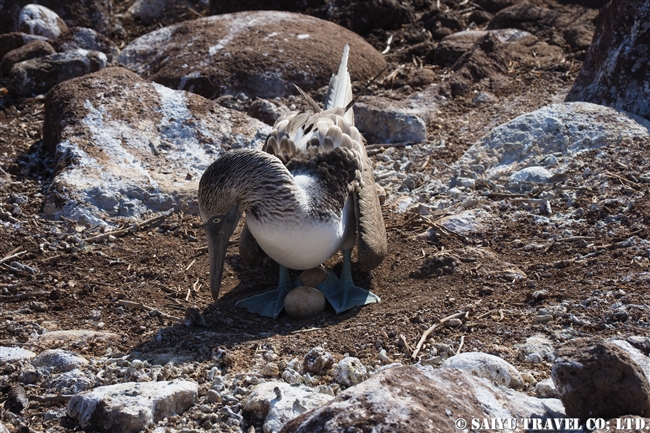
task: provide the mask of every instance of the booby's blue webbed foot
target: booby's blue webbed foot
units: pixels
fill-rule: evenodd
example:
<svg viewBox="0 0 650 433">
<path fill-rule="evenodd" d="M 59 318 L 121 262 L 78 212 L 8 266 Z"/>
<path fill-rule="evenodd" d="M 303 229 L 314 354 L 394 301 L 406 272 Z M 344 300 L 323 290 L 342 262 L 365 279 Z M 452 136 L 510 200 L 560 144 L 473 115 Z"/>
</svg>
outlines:
<svg viewBox="0 0 650 433">
<path fill-rule="evenodd" d="M 258 314 L 266 317 L 270 317 L 277 319 L 284 307 L 284 300 L 287 294 L 295 287 L 291 280 L 288 269 L 284 266 L 280 266 L 280 280 L 277 289 L 269 291 L 246 298 L 236 302 L 235 307 L 246 308 L 249 312 Z"/>
<path fill-rule="evenodd" d="M 326 278 L 317 287 L 324 295 L 337 314 L 344 312 L 358 306 L 380 302 L 380 298 L 370 291 L 354 285 L 351 274 L 351 251 L 345 249 L 343 252 L 344 257 L 343 266 L 340 279 L 335 275 L 333 271 L 328 270 Z M 296 282 L 297 287 L 302 285 L 299 277 Z"/>
<path fill-rule="evenodd" d="M 354 285 L 351 274 L 351 251 L 343 251 L 344 260 L 340 279 L 329 269 L 325 278 L 317 287 L 323 294 L 338 315 L 357 306 L 380 302 L 380 298 L 370 291 Z M 246 308 L 249 312 L 277 319 L 284 308 L 284 300 L 287 294 L 294 288 L 303 285 L 299 276 L 293 283 L 286 267 L 280 265 L 280 281 L 277 289 L 269 291 L 238 301 L 236 307 Z"/>
<path fill-rule="evenodd" d="M 329 303 L 333 308 L 337 314 L 350 310 L 354 307 L 372 303 L 376 303 L 380 302 L 380 298 L 373 293 L 355 285 L 351 279 L 339 278 L 329 269 L 325 280 L 316 287 L 321 291 Z M 299 278 L 296 283 L 298 286 L 302 285 Z"/>
</svg>

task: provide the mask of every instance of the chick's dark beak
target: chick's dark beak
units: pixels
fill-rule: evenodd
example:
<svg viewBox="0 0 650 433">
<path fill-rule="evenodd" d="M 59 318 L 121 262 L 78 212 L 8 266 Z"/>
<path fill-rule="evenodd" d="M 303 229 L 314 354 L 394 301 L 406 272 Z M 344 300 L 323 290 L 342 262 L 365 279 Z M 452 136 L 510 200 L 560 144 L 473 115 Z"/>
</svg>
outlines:
<svg viewBox="0 0 650 433">
<path fill-rule="evenodd" d="M 204 226 L 206 234 L 210 264 L 210 287 L 213 299 L 217 301 L 219 294 L 221 283 L 225 258 L 229 240 L 235 229 L 240 216 L 236 206 L 233 206 L 228 213 L 219 215 L 214 215 L 206 222 Z"/>
</svg>

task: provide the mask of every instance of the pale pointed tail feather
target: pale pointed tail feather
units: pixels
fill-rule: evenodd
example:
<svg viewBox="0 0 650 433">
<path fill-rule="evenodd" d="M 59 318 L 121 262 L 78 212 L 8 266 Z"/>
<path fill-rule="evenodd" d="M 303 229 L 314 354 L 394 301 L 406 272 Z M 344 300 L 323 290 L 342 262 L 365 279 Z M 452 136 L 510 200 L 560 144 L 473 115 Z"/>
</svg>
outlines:
<svg viewBox="0 0 650 433">
<path fill-rule="evenodd" d="M 336 108 L 346 107 L 349 102 L 352 101 L 352 88 L 350 76 L 347 66 L 349 51 L 349 45 L 346 43 L 339 68 L 338 73 L 331 78 L 326 99 L 325 110 Z M 354 124 L 354 116 L 351 109 L 345 113 L 344 117 L 351 125 Z"/>
<path fill-rule="evenodd" d="M 294 83 L 294 86 L 298 91 L 306 100 L 308 103 L 317 114 L 321 111 L 321 108 L 316 101 L 298 86 Z"/>
</svg>

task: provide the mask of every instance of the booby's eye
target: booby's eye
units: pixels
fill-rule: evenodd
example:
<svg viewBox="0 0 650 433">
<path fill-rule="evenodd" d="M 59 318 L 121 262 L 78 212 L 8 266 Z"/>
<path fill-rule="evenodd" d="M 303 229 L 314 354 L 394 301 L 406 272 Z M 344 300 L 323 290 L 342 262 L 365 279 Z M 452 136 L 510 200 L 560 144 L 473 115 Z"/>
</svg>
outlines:
<svg viewBox="0 0 650 433">
<path fill-rule="evenodd" d="M 221 218 L 219 217 L 214 218 L 212 221 L 214 224 L 219 224 L 221 222 Z"/>
</svg>

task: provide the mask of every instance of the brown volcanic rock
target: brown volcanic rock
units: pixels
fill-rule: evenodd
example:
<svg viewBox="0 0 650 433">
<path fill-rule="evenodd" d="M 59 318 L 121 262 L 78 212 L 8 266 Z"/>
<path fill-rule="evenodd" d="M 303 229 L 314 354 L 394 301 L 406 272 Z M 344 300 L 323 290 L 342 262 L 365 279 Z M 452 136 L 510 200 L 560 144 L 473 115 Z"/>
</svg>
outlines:
<svg viewBox="0 0 650 433">
<path fill-rule="evenodd" d="M 12 94 L 19 95 L 41 94 L 47 92 L 55 85 L 70 79 L 103 69 L 107 66 L 107 58 L 105 54 L 97 51 L 77 50 L 61 53 L 55 53 L 41 57 L 37 57 L 14 64 L 8 73 L 10 80 L 9 89 Z"/>
<path fill-rule="evenodd" d="M 516 3 L 517 0 L 476 0 L 474 3 L 478 5 L 482 8 L 490 13 L 495 13 L 501 10 L 511 6 Z"/>
<path fill-rule="evenodd" d="M 529 48 L 538 42 L 538 38 L 528 32 L 516 29 L 500 29 L 491 31 L 473 30 L 468 30 L 455 33 L 446 37 L 441 41 L 436 49 L 435 63 L 441 66 L 451 66 L 463 55 L 470 52 L 479 40 L 489 34 L 494 35 L 501 44 L 519 44 Z M 522 51 L 521 47 L 516 47 L 511 51 Z M 523 48 L 523 50 L 531 51 L 529 49 Z"/>
<path fill-rule="evenodd" d="M 488 30 L 510 28 L 516 28 L 524 30 L 534 34 L 545 33 L 557 25 L 565 25 L 571 19 L 554 10 L 548 9 L 524 2 L 521 2 L 497 12 L 488 25 Z"/>
<path fill-rule="evenodd" d="M 573 15 L 562 8 L 545 8 L 525 2 L 520 2 L 497 12 L 487 25 L 488 30 L 515 28 L 527 31 L 539 37 L 550 44 L 558 46 L 576 54 L 574 58 L 582 60 L 585 49 L 590 45 L 594 30 L 593 21 L 597 14 L 597 10 L 585 7 L 578 16 Z"/>
<path fill-rule="evenodd" d="M 307 90 L 327 85 L 332 73 L 336 72 L 344 45 L 350 44 L 350 57 L 348 65 L 352 80 L 370 79 L 386 65 L 382 55 L 358 35 L 335 24 L 312 17 L 286 12 L 265 11 L 261 12 L 245 12 L 215 16 L 189 21 L 152 32 L 135 40 L 122 51 L 118 61 L 127 68 L 168 87 L 190 91 L 209 98 L 241 92 L 264 98 L 294 94 L 293 83 Z"/>
<path fill-rule="evenodd" d="M 381 29 L 385 30 L 398 29 L 404 24 L 409 23 L 414 15 L 414 10 L 410 3 L 396 0 L 369 0 L 357 2 L 353 2 L 346 0 L 334 0 L 328 5 L 326 15 L 332 14 L 330 19 L 335 22 L 359 34 L 365 35 L 376 29 Z"/>
<path fill-rule="evenodd" d="M 650 416 L 650 384 L 642 369 L 631 357 L 628 353 L 613 343 L 595 337 L 572 340 L 559 349 L 552 370 L 552 378 L 566 411 L 567 416 L 579 418 L 584 422 L 588 418 L 611 418 L 624 415 Z"/>
<path fill-rule="evenodd" d="M 109 64 L 114 64 L 120 51 L 113 41 L 96 31 L 90 28 L 76 27 L 72 27 L 60 35 L 54 44 L 58 51 L 72 51 L 80 49 L 102 52 L 106 54 Z"/>
<path fill-rule="evenodd" d="M 506 91 L 511 86 L 510 69 L 513 64 L 520 68 L 528 69 L 548 67 L 559 61 L 563 56 L 562 50 L 558 47 L 539 41 L 535 42 L 535 38 L 528 34 L 521 36 L 512 35 L 505 39 L 497 33 L 489 31 L 476 42 L 472 48 L 460 57 L 452 67 L 454 74 L 450 82 L 452 96 L 466 95 L 475 84 L 484 80 L 489 83 L 489 90 L 496 93 Z"/>
<path fill-rule="evenodd" d="M 650 75 L 650 65 L 648 58 L 650 47 L 650 3 L 642 0 L 625 1 L 614 0 L 602 9 L 596 21 L 596 29 L 593 40 L 580 74 L 565 101 L 586 101 L 628 111 L 646 118 L 650 120 L 650 87 L 647 80 Z"/>
<path fill-rule="evenodd" d="M 48 39 L 42 36 L 38 35 L 32 35 L 19 32 L 11 32 L 13 33 L 0 34 L 0 60 L 9 52 L 13 50 L 21 47 L 29 43 L 37 40 L 44 41 L 48 41 Z"/>
<path fill-rule="evenodd" d="M 36 40 L 13 50 L 7 53 L 2 60 L 2 74 L 5 75 L 10 71 L 14 64 L 27 60 L 56 53 L 55 52 L 54 48 L 47 42 L 40 40 Z"/>
</svg>

